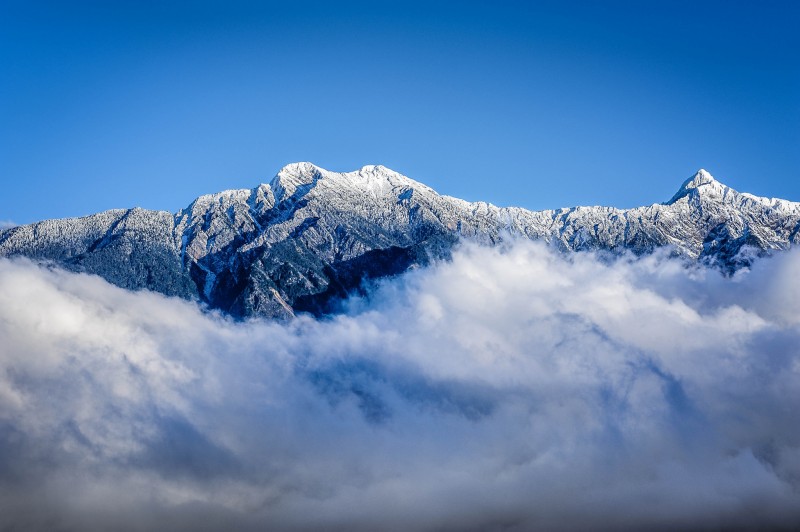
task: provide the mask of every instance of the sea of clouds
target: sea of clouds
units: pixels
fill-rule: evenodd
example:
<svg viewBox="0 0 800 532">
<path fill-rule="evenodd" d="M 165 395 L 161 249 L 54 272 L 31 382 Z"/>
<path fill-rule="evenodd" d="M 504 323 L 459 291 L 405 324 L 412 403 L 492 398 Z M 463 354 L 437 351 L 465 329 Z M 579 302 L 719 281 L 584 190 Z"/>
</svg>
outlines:
<svg viewBox="0 0 800 532">
<path fill-rule="evenodd" d="M 305 530 L 554 530 L 664 528 L 792 528 L 800 519 L 800 251 L 778 254 L 731 278 L 657 254 L 641 258 L 554 253 L 543 245 L 524 241 L 494 249 L 463 243 L 451 261 L 410 272 L 347 304 L 346 313 L 323 321 L 304 316 L 287 323 L 259 320 L 236 322 L 186 301 L 117 288 L 99 278 L 38 266 L 26 260 L 0 260 L 0 527 L 27 530 Z"/>
</svg>

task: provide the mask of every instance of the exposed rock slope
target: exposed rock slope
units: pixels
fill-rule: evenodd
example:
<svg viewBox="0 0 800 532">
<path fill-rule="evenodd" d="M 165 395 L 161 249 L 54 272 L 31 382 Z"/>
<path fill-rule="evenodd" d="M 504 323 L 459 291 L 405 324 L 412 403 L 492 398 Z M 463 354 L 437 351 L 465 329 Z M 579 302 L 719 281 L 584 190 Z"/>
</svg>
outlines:
<svg viewBox="0 0 800 532">
<path fill-rule="evenodd" d="M 233 190 L 200 197 L 176 214 L 139 209 L 113 210 L 82 218 L 45 221 L 0 232 L 0 256 L 20 255 L 52 261 L 68 269 L 98 274 L 115 284 L 130 289 L 146 288 L 162 293 L 201 300 L 235 316 L 289 316 L 298 311 L 322 313 L 332 310 L 332 304 L 366 279 L 387 276 L 447 255 L 460 236 L 494 244 L 507 233 L 546 241 L 563 250 L 601 249 L 645 253 L 662 246 L 671 246 L 678 255 L 715 264 L 728 273 L 746 264 L 752 255 L 790 247 L 800 241 L 800 203 L 757 197 L 728 188 L 702 170 L 686 181 L 667 203 L 625 210 L 603 207 L 582 207 L 534 212 L 519 208 L 501 208 L 482 202 L 471 203 L 439 194 L 424 185 L 381 166 L 366 166 L 356 172 L 334 173 L 304 162 L 285 166 L 271 182 L 249 190 Z"/>
</svg>

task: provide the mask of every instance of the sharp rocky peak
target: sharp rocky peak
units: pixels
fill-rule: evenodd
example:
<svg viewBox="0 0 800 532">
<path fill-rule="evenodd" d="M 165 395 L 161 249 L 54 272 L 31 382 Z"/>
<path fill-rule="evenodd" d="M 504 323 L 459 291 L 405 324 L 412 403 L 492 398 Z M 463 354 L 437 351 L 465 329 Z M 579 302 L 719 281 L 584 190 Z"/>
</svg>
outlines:
<svg viewBox="0 0 800 532">
<path fill-rule="evenodd" d="M 729 188 L 715 179 L 709 172 L 704 169 L 699 169 L 696 173 L 684 182 L 676 193 L 666 204 L 671 204 L 690 194 L 694 191 L 698 191 L 706 189 L 713 189 L 718 191 L 722 191 Z"/>
<path fill-rule="evenodd" d="M 693 188 L 697 188 L 703 185 L 718 183 L 715 179 L 709 172 L 704 169 L 699 169 L 693 176 L 688 179 L 683 183 L 682 188 L 692 189 Z"/>
</svg>

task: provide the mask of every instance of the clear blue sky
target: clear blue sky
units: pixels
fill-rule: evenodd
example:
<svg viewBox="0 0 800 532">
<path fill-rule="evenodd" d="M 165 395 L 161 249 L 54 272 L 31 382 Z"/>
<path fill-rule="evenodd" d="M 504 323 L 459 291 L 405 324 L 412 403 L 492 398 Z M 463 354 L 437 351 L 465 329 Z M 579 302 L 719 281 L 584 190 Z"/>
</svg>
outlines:
<svg viewBox="0 0 800 532">
<path fill-rule="evenodd" d="M 332 170 L 350 170 L 369 164 L 384 164 L 453 196 L 537 209 L 588 204 L 631 206 L 667 200 L 685 178 L 702 166 L 733 187 L 758 194 L 800 199 L 800 2 L 739 1 L 447 2 L 147 2 L 47 2 L 2 0 L 0 10 L 0 219 L 21 223 L 132 206 L 176 211 L 198 195 L 230 188 L 248 188 L 269 179 L 286 163 L 307 160 Z"/>
</svg>

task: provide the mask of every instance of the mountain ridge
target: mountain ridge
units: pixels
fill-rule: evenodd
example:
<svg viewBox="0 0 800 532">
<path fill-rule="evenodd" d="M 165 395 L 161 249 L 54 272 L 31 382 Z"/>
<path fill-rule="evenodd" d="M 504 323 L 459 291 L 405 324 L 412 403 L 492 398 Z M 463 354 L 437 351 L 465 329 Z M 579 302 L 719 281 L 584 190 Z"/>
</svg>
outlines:
<svg viewBox="0 0 800 532">
<path fill-rule="evenodd" d="M 124 288 L 145 288 L 168 295 L 195 299 L 237 317 L 259 316 L 288 317 L 301 310 L 318 314 L 333 312 L 337 300 L 358 289 L 365 280 L 393 275 L 447 256 L 460 238 L 467 238 L 492 246 L 507 236 L 542 240 L 563 251 L 602 250 L 643 254 L 668 245 L 677 256 L 714 265 L 728 274 L 749 264 L 753 257 L 788 248 L 800 241 L 800 203 L 742 193 L 722 184 L 702 169 L 685 181 L 669 201 L 630 209 L 596 206 L 533 211 L 517 207 L 500 207 L 484 202 L 470 202 L 437 193 L 428 186 L 381 165 L 368 165 L 351 172 L 332 172 L 307 162 L 285 165 L 270 182 L 248 189 L 235 189 L 200 196 L 175 213 L 136 208 L 111 210 L 84 217 L 51 220 L 0 230 L 0 256 L 20 255 L 55 263 L 70 270 L 95 273 Z"/>
</svg>

